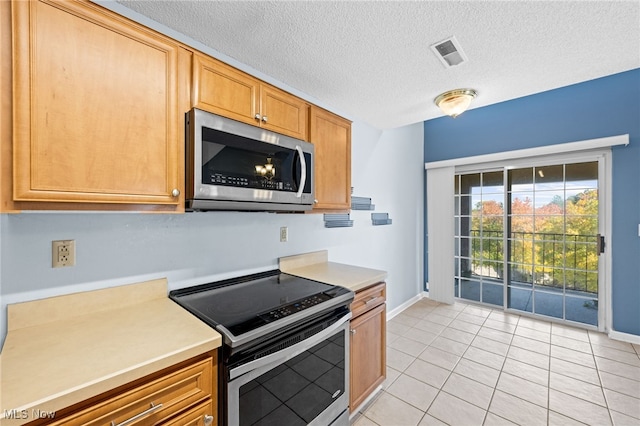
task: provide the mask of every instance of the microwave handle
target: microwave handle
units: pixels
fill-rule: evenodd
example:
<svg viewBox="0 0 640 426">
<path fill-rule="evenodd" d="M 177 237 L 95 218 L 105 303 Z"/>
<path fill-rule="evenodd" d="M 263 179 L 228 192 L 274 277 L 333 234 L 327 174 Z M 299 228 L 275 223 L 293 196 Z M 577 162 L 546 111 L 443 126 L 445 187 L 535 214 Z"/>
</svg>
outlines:
<svg viewBox="0 0 640 426">
<path fill-rule="evenodd" d="M 298 190 L 296 194 L 296 198 L 301 198 L 303 193 L 306 182 L 306 163 L 304 155 L 302 148 L 298 145 L 296 145 L 296 150 L 298 151 L 300 164 L 301 168 L 301 177 Z"/>
</svg>

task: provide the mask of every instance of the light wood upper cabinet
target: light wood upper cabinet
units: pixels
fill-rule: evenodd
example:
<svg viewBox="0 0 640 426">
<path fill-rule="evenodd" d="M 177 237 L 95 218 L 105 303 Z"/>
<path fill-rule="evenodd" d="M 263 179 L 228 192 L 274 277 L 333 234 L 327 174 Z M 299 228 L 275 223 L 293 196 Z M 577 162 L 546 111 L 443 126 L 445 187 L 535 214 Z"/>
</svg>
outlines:
<svg viewBox="0 0 640 426">
<path fill-rule="evenodd" d="M 25 204 L 20 202 L 99 203 L 148 205 L 143 209 L 153 209 L 152 205 L 171 211 L 182 211 L 184 147 L 181 115 L 178 110 L 179 44 L 88 1 L 11 1 L 13 52 L 13 90 L 12 201 L 24 208 L 39 208 L 37 204 Z M 3 65 L 10 53 L 3 51 Z M 8 80 L 2 79 L 3 91 Z"/>
<path fill-rule="evenodd" d="M 193 77 L 193 106 L 197 108 L 250 124 L 257 124 L 255 116 L 258 112 L 258 105 L 260 89 L 258 80 L 227 65 L 210 57 L 194 54 Z"/>
<path fill-rule="evenodd" d="M 260 94 L 261 104 L 261 126 L 275 132 L 285 134 L 303 140 L 308 140 L 308 117 L 309 105 L 304 101 L 284 91 L 272 86 L 266 84 L 262 84 Z"/>
<path fill-rule="evenodd" d="M 312 106 L 310 114 L 310 142 L 314 144 L 315 150 L 315 197 L 317 202 L 314 206 L 314 211 L 346 211 L 350 209 L 351 199 L 351 122 L 325 110 Z"/>
<path fill-rule="evenodd" d="M 308 103 L 284 91 L 263 82 L 215 59 L 194 53 L 193 80 L 193 97 L 192 106 L 230 118 L 303 140 L 307 140 L 308 134 Z"/>
</svg>

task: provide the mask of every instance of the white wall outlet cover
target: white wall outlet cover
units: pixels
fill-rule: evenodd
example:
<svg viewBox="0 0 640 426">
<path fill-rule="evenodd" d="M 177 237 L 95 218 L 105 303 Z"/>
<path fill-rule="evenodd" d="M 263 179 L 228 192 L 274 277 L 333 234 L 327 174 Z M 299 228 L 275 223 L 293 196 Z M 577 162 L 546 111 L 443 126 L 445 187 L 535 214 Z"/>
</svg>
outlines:
<svg viewBox="0 0 640 426">
<path fill-rule="evenodd" d="M 287 242 L 288 240 L 288 227 L 281 227 L 280 230 L 280 242 Z"/>
</svg>

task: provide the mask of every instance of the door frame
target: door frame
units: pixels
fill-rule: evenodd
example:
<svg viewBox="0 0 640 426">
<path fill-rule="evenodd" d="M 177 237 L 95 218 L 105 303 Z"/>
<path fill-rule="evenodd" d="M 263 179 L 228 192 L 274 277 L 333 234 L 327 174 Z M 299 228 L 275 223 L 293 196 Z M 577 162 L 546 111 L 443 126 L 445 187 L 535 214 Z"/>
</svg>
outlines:
<svg viewBox="0 0 640 426">
<path fill-rule="evenodd" d="M 611 221 L 612 213 L 612 158 L 610 146 L 629 145 L 629 134 L 602 138 L 503 152 L 425 163 L 425 170 L 444 168 L 456 169 L 453 173 L 480 171 L 492 168 L 504 167 L 505 163 L 531 165 L 534 160 L 537 165 L 543 165 L 547 161 L 552 163 L 567 162 L 580 162 L 585 159 L 591 162 L 595 158 L 604 160 L 599 162 L 599 189 L 600 194 L 599 213 L 599 232 L 607 238 L 604 253 L 599 260 L 599 306 L 604 307 L 598 311 L 598 331 L 608 332 L 612 331 L 612 306 L 611 302 L 612 280 L 611 264 L 612 256 L 612 225 Z M 441 287 L 449 287 L 453 295 L 453 276 L 449 282 L 434 282 L 429 278 L 430 289 L 436 286 Z M 429 199 L 427 192 L 426 202 L 437 206 L 439 200 Z M 439 267 L 438 263 L 429 261 L 430 271 Z M 451 241 L 453 241 L 454 229 L 449 232 Z M 453 259 L 453 250 L 451 250 L 451 259 Z M 430 245 L 437 242 L 429 241 Z"/>
</svg>

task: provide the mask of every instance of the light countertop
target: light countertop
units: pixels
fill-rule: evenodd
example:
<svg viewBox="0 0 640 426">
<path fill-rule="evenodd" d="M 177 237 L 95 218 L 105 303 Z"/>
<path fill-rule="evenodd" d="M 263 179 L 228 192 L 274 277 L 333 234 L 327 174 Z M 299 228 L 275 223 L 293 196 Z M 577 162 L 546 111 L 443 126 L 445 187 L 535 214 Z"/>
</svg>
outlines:
<svg viewBox="0 0 640 426">
<path fill-rule="evenodd" d="M 46 412 L 59 410 L 178 363 L 220 347 L 222 338 L 216 331 L 189 313 L 167 297 L 167 282 L 165 279 L 23 303 L 8 306 L 8 332 L 0 357 L 0 425 L 22 424 L 32 420 L 31 414 L 34 409 Z M 8 410 L 27 410 L 30 418 L 21 420 L 5 419 Z"/>
<path fill-rule="evenodd" d="M 388 272 L 384 271 L 328 261 L 328 255 L 327 251 L 318 251 L 299 255 L 279 258 L 279 267 L 282 272 L 297 276 L 344 287 L 353 291 L 357 291 L 377 283 L 385 280 Z"/>
</svg>

